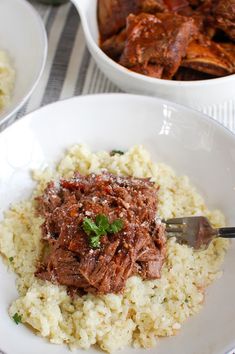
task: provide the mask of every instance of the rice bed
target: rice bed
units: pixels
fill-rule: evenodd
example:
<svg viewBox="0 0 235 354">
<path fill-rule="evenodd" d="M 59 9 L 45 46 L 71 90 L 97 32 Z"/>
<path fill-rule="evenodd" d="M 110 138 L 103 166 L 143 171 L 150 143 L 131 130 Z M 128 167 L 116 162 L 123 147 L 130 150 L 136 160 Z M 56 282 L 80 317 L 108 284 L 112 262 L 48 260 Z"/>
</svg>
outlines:
<svg viewBox="0 0 235 354">
<path fill-rule="evenodd" d="M 135 146 L 123 155 L 110 156 L 107 152 L 92 153 L 86 145 L 78 145 L 71 148 L 58 165 L 56 171 L 48 170 L 34 172 L 33 177 L 38 183 L 31 199 L 14 206 L 6 212 L 4 220 L 0 223 L 0 251 L 9 267 L 18 274 L 17 285 L 19 296 L 11 305 L 9 309 L 10 317 L 17 313 L 22 316 L 22 322 L 32 326 L 36 333 L 58 344 L 67 343 L 71 349 L 80 348 L 88 349 L 91 345 L 98 344 L 103 351 L 112 352 L 128 345 L 147 348 L 154 346 L 158 337 L 175 335 L 180 328 L 182 323 L 190 316 L 198 312 L 203 305 L 204 289 L 221 274 L 219 270 L 229 244 L 226 239 L 215 239 L 207 250 L 198 252 L 184 245 L 177 244 L 174 239 L 169 239 L 167 247 L 167 257 L 163 269 L 161 279 L 152 281 L 143 281 L 140 277 L 134 276 L 128 280 L 123 294 L 117 295 L 113 294 L 98 296 L 89 294 L 72 299 L 67 293 L 65 286 L 59 286 L 37 279 L 34 275 L 36 261 L 39 259 L 42 248 L 40 226 L 44 220 L 35 215 L 35 206 L 34 197 L 42 192 L 49 180 L 61 177 L 70 178 L 76 170 L 85 175 L 92 172 L 99 173 L 103 168 L 114 174 L 130 175 L 137 177 L 150 177 L 160 186 L 159 197 L 159 216 L 165 218 L 189 215 L 206 215 L 215 227 L 225 225 L 224 217 L 220 211 L 208 211 L 203 199 L 190 183 L 187 177 L 178 177 L 171 168 L 161 163 L 153 164 L 148 152 L 142 146 Z"/>
<path fill-rule="evenodd" d="M 15 73 L 12 67 L 11 61 L 8 55 L 5 51 L 0 50 L 0 112 L 9 105 L 14 85 L 15 79 Z"/>
</svg>

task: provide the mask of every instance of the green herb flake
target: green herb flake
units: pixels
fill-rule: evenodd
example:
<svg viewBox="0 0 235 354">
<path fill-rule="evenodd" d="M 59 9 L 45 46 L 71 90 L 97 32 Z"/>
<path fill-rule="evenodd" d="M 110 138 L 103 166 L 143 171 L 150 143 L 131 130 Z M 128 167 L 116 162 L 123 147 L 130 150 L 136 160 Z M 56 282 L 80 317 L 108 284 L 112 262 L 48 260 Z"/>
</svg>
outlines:
<svg viewBox="0 0 235 354">
<path fill-rule="evenodd" d="M 99 248 L 100 246 L 100 236 L 94 236 L 90 238 L 89 242 L 91 247 L 94 248 Z"/>
<path fill-rule="evenodd" d="M 85 233 L 90 237 L 89 239 L 89 243 L 92 248 L 99 248 L 100 246 L 100 238 L 108 233 L 116 233 L 120 231 L 123 227 L 123 221 L 118 219 L 111 223 L 109 223 L 107 216 L 103 215 L 104 214 L 100 214 L 96 216 L 95 221 L 89 218 L 85 218 L 83 221 L 82 227 Z"/>
<path fill-rule="evenodd" d="M 14 258 L 13 257 L 9 257 L 9 261 L 12 262 L 13 262 Z"/>
<path fill-rule="evenodd" d="M 124 152 L 120 150 L 114 150 L 116 149 L 113 150 L 110 152 L 110 156 L 119 155 L 124 155 Z"/>
<path fill-rule="evenodd" d="M 116 220 L 112 223 L 109 225 L 109 232 L 112 233 L 117 233 L 122 230 L 123 226 L 123 221 L 119 219 Z"/>
<path fill-rule="evenodd" d="M 83 222 L 83 229 L 88 236 L 91 236 L 92 234 L 93 233 L 97 235 L 98 232 L 99 234 L 99 230 L 98 228 L 92 219 L 88 218 L 85 218 Z"/>
<path fill-rule="evenodd" d="M 14 321 L 17 325 L 22 322 L 22 316 L 17 313 L 15 313 L 13 317 L 12 317 Z"/>
</svg>

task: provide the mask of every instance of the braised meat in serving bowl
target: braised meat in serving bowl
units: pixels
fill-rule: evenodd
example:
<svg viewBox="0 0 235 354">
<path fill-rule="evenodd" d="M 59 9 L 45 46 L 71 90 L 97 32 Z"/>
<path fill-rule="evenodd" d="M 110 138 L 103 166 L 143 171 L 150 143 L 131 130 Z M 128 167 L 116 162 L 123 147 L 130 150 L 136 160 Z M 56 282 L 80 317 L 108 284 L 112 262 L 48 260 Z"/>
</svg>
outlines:
<svg viewBox="0 0 235 354">
<path fill-rule="evenodd" d="M 179 80 L 199 80 L 230 75 L 235 73 L 235 0 L 128 0 L 98 0 L 98 19 L 100 34 L 100 45 L 102 50 L 111 58 L 123 66 L 138 73 L 157 78 Z"/>
</svg>

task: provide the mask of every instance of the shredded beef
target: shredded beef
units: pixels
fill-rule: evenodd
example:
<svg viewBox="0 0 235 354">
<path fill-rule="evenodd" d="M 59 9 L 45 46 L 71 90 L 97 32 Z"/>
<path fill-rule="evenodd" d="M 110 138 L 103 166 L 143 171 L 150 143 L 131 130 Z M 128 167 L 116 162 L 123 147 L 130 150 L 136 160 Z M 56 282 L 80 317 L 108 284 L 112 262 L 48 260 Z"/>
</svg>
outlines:
<svg viewBox="0 0 235 354">
<path fill-rule="evenodd" d="M 234 41 L 235 41 L 235 0 L 217 0 L 215 3 L 213 10 L 213 19 L 216 27 L 222 30 Z"/>
<path fill-rule="evenodd" d="M 153 15 L 143 13 L 137 16 L 130 14 L 127 19 L 127 38 L 123 53 L 119 63 L 137 72 L 156 77 L 158 78 L 171 79 L 179 68 L 182 59 L 185 55 L 188 44 L 198 32 L 194 19 L 176 14 L 165 13 Z"/>
<path fill-rule="evenodd" d="M 157 202 L 157 187 L 148 179 L 144 179 L 116 176 L 104 172 L 101 174 L 84 176 L 77 174 L 70 180 L 61 180 L 58 185 L 54 182 L 50 182 L 45 190 L 43 195 L 37 198 L 37 207 L 39 214 L 45 219 L 42 228 L 42 237 L 46 251 L 42 256 L 35 275 L 42 279 L 67 286 L 70 289 L 102 294 L 109 293 L 117 293 L 122 291 L 128 278 L 134 274 L 139 275 L 144 279 L 155 279 L 160 278 L 166 251 L 166 240 L 164 226 L 156 222 Z M 89 242 L 89 237 L 83 229 L 82 225 L 85 217 L 95 221 L 96 215 L 105 215 L 110 223 L 118 219 L 122 220 L 123 226 L 121 231 L 103 235 L 100 240 L 100 247 L 92 248 Z"/>
<path fill-rule="evenodd" d="M 126 18 L 130 13 L 137 14 L 143 12 L 154 13 L 164 11 L 165 7 L 163 0 L 98 0 L 98 18 L 101 37 L 104 40 L 116 34 L 125 27 L 126 23 Z"/>
<path fill-rule="evenodd" d="M 123 51 L 125 46 L 126 36 L 126 29 L 124 29 L 118 34 L 111 37 L 104 41 L 101 45 L 102 50 L 111 58 L 118 61 Z"/>
<path fill-rule="evenodd" d="M 160 79 L 189 80 L 199 80 L 235 74 L 234 53 L 235 43 L 235 0 L 98 0 L 98 19 L 101 38 L 100 45 L 102 49 L 109 57 L 130 70 L 144 75 Z M 190 70 L 185 71 L 185 67 Z"/>
</svg>

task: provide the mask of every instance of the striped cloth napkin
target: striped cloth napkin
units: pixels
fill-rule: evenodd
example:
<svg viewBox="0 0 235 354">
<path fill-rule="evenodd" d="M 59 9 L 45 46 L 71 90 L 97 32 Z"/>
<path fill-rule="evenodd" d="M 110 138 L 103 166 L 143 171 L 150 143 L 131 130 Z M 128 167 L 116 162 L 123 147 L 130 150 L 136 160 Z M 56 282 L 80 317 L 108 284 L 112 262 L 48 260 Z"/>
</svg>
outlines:
<svg viewBox="0 0 235 354">
<path fill-rule="evenodd" d="M 55 101 L 71 97 L 75 95 L 82 95 L 95 93 L 114 92 L 121 92 L 118 88 L 107 79 L 99 70 L 87 49 L 79 16 L 74 6 L 70 3 L 57 7 L 47 6 L 31 0 L 32 4 L 41 16 L 45 25 L 48 36 L 48 57 L 46 67 L 40 82 L 27 104 L 12 118 L 11 122 L 27 113 L 40 107 Z M 235 91 L 234 94 L 234 102 L 232 100 L 220 105 L 215 105 L 203 108 L 203 112 L 213 117 L 228 128 L 235 133 Z"/>
</svg>

